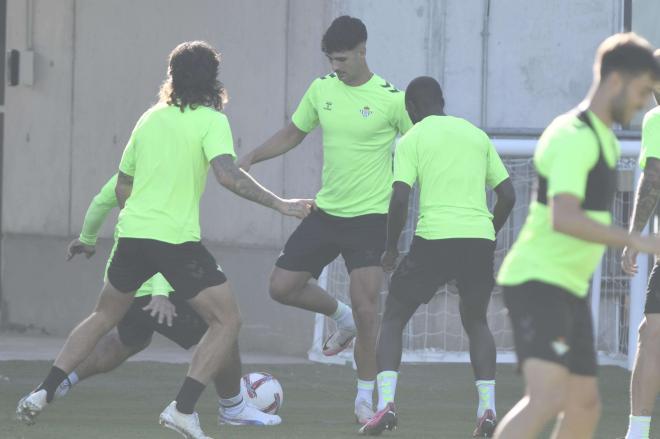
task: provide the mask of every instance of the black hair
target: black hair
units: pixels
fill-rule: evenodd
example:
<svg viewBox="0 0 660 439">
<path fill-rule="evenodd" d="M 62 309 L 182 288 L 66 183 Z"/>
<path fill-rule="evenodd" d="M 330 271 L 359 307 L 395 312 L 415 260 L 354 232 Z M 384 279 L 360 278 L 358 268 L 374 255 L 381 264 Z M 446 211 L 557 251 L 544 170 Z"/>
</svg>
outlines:
<svg viewBox="0 0 660 439">
<path fill-rule="evenodd" d="M 635 75 L 650 73 L 655 80 L 660 79 L 660 66 L 654 56 L 653 47 L 644 39 L 633 33 L 620 33 L 609 37 L 599 46 L 596 57 L 596 67 L 601 79 L 603 79 L 612 72 L 620 72 Z"/>
<path fill-rule="evenodd" d="M 354 48 L 359 44 L 367 41 L 367 30 L 365 24 L 359 19 L 345 15 L 336 18 L 328 28 L 322 38 L 322 51 L 327 54 L 355 49 Z"/>
<path fill-rule="evenodd" d="M 412 80 L 406 89 L 405 98 L 416 105 L 420 109 L 428 109 L 440 106 L 440 109 L 444 109 L 445 103 L 442 88 L 436 79 L 428 76 L 421 76 Z"/>
<path fill-rule="evenodd" d="M 183 112 L 186 107 L 193 109 L 200 105 L 210 107 L 220 111 L 227 100 L 226 92 L 222 84 L 217 78 L 221 58 L 220 53 L 209 44 L 203 41 L 192 41 L 179 44 L 170 54 L 169 58 L 168 77 L 162 85 L 159 94 L 161 102 L 165 102 L 169 105 L 177 105 Z"/>
</svg>

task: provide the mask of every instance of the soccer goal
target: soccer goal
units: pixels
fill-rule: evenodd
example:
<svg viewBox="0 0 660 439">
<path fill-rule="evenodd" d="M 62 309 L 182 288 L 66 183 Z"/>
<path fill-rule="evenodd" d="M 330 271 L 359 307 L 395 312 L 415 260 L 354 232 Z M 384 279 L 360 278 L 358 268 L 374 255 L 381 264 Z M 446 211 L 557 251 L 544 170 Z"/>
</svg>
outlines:
<svg viewBox="0 0 660 439">
<path fill-rule="evenodd" d="M 620 268 L 620 250 L 609 249 L 592 279 L 590 295 L 600 364 L 612 364 L 631 368 L 637 342 L 637 327 L 643 315 L 646 275 L 650 266 L 648 258 L 639 256 L 639 274 L 634 278 L 625 275 Z M 420 307 L 404 331 L 404 362 L 469 362 L 468 339 L 462 328 L 458 311 L 458 297 L 455 285 L 450 284 L 440 288 L 429 304 Z M 495 139 L 494 142 L 508 169 L 516 190 L 517 203 L 507 223 L 498 235 L 495 259 L 496 271 L 504 256 L 515 240 L 525 220 L 536 177 L 531 156 L 537 139 Z M 639 174 L 637 165 L 638 141 L 622 141 L 622 157 L 619 163 L 619 181 L 613 211 L 614 222 L 626 228 L 634 200 L 634 187 Z M 488 320 L 498 348 L 498 362 L 515 362 L 512 335 L 500 288 L 495 287 L 488 311 Z M 353 361 L 352 351 L 348 350 L 335 357 L 324 357 L 321 352 L 323 341 L 334 329 L 334 322 L 322 315 L 316 315 L 313 343 L 307 354 L 311 361 L 343 364 Z M 343 261 L 340 256 L 326 268 L 319 279 L 319 284 L 340 300 L 350 304 L 348 293 L 348 277 Z M 413 236 L 418 207 L 418 197 L 414 196 L 410 206 L 407 223 L 399 244 L 403 254 L 408 249 Z M 388 278 L 384 274 L 379 306 L 381 316 L 387 291 Z M 495 201 L 494 194 L 489 193 L 489 205 Z"/>
</svg>

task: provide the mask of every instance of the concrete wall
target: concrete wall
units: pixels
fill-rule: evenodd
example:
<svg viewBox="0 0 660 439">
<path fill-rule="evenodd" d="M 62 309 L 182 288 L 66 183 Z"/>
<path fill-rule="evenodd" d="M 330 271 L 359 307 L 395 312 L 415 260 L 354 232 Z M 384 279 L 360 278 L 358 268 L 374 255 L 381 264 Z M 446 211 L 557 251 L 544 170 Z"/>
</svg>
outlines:
<svg viewBox="0 0 660 439">
<path fill-rule="evenodd" d="M 586 92 L 591 80 L 591 61 L 598 42 L 621 27 L 621 0 L 581 0 L 566 2 L 491 1 L 487 55 L 484 63 L 482 34 L 486 1 L 435 0 L 192 0 L 184 3 L 176 0 L 33 0 L 33 49 L 36 54 L 35 86 L 7 88 L 4 161 L 2 291 L 10 322 L 45 327 L 49 332 L 64 333 L 92 307 L 101 274 L 102 253 L 92 262 L 65 263 L 61 260 L 67 240 L 78 233 L 90 198 L 115 171 L 125 143 L 137 118 L 154 100 L 166 70 L 166 56 L 181 40 L 206 39 L 224 53 L 220 76 L 231 96 L 226 112 L 232 124 L 238 154 L 253 148 L 287 122 L 311 80 L 329 71 L 320 49 L 320 37 L 332 19 L 343 12 L 363 18 L 369 30 L 368 57 L 371 68 L 403 89 L 414 76 L 430 73 L 444 85 L 449 111 L 491 128 L 543 128 L 555 115 L 574 106 Z M 297 222 L 235 197 L 210 180 L 202 205 L 202 233 L 227 270 L 241 299 L 246 325 L 244 340 L 249 348 L 280 349 L 303 354 L 310 342 L 313 315 L 285 309 L 266 298 L 267 277 L 274 259 Z M 253 167 L 253 174 L 269 188 L 286 196 L 313 196 L 319 185 L 322 160 L 321 137 L 318 131 L 309 135 L 302 145 L 283 157 Z M 26 14 L 28 0 L 8 0 L 8 48 L 25 49 L 28 42 Z M 101 235 L 110 238 L 114 222 L 109 220 Z"/>
<path fill-rule="evenodd" d="M 80 258 L 67 262 L 64 256 L 68 238 L 27 235 L 6 235 L 3 241 L 3 249 L 5 256 L 3 287 L 11 324 L 16 330 L 26 330 L 54 334 L 65 334 L 94 308 L 103 280 L 103 274 L 112 243 L 110 239 L 99 240 L 97 254 L 91 259 Z M 308 348 L 312 338 L 311 315 L 277 304 L 269 298 L 266 288 L 270 266 L 279 253 L 277 249 L 250 248 L 204 242 L 230 279 L 231 286 L 237 296 L 243 319 L 241 338 L 242 348 L 247 351 L 269 351 L 284 354 L 301 354 Z"/>
</svg>

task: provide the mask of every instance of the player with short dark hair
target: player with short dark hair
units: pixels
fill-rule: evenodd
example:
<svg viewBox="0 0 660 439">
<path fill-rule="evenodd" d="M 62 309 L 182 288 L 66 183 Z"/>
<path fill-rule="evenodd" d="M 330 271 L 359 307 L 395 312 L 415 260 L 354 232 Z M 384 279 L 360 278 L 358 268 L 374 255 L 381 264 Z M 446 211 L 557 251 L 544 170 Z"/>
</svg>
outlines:
<svg viewBox="0 0 660 439">
<path fill-rule="evenodd" d="M 275 265 L 270 281 L 270 296 L 280 303 L 326 315 L 336 321 L 338 329 L 324 342 L 324 355 L 334 355 L 347 348 L 357 333 L 355 352 L 358 380 L 354 411 L 358 422 L 363 424 L 373 415 L 372 406 L 376 367 L 375 348 L 378 323 L 378 296 L 383 280 L 380 258 L 386 237 L 386 215 L 392 180 L 392 149 L 394 138 L 412 125 L 405 111 L 402 93 L 390 83 L 372 72 L 366 62 L 367 29 L 359 19 L 343 15 L 332 22 L 322 39 L 322 49 L 330 62 L 333 72 L 312 82 L 292 117 L 291 123 L 240 160 L 241 166 L 246 170 L 253 164 L 281 155 L 300 144 L 307 134 L 320 125 L 323 132 L 323 159 L 322 184 L 315 201 L 316 208 L 291 235 Z M 350 293 L 352 308 L 337 300 L 310 280 L 319 276 L 323 268 L 341 254 L 344 259 L 350 278 Z"/>
<path fill-rule="evenodd" d="M 638 346 L 630 383 L 630 397 L 631 401 L 628 430 L 625 439 L 648 439 L 650 435 L 651 417 L 660 387 L 660 343 L 658 342 L 660 334 L 660 263 L 657 259 L 648 281 L 647 294 L 643 320 L 640 325 Z M 660 194 L 660 105 L 647 112 L 642 122 L 642 145 L 639 161 L 642 172 L 639 182 L 630 222 L 630 231 L 641 233 L 655 210 Z M 622 266 L 625 272 L 632 275 L 637 274 L 637 252 L 634 248 L 625 247 L 622 256 Z M 660 104 L 660 92 L 657 87 L 654 94 L 656 104 Z M 654 52 L 655 60 L 660 62 L 660 48 Z"/>
<path fill-rule="evenodd" d="M 456 279 L 460 298 L 459 310 L 463 326 L 469 338 L 470 354 L 479 400 L 475 436 L 490 437 L 496 424 L 495 391 L 496 346 L 487 321 L 487 310 L 494 284 L 493 267 L 496 235 L 506 221 L 515 203 L 515 192 L 509 175 L 487 134 L 466 120 L 445 114 L 442 89 L 434 78 L 420 76 L 411 82 L 405 93 L 406 108 L 415 125 L 398 143 L 395 156 L 393 191 L 389 208 L 386 249 L 382 257 L 383 269 L 393 271 L 377 346 L 378 370 L 378 412 L 360 431 L 363 435 L 377 435 L 398 425 L 394 400 L 402 353 L 402 340 L 404 328 L 420 305 L 429 302 L 443 284 Z M 410 193 L 416 181 L 420 192 L 419 217 L 410 251 L 396 267 L 399 238 L 406 222 Z M 492 213 L 487 209 L 486 187 L 493 188 L 498 199 Z"/>
<path fill-rule="evenodd" d="M 305 218 L 311 207 L 309 200 L 283 200 L 261 186 L 234 163 L 235 156 L 231 131 L 227 118 L 223 113 L 224 89 L 217 78 L 220 61 L 220 54 L 206 42 L 194 41 L 180 44 L 170 53 L 167 79 L 161 88 L 161 101 L 145 112 L 137 122 L 122 156 L 115 190 L 121 210 L 117 227 L 118 243 L 108 270 L 108 276 L 94 311 L 72 331 L 44 381 L 32 392 L 18 401 L 17 416 L 30 424 L 53 398 L 57 388 L 93 350 L 100 338 L 118 324 L 130 308 L 137 289 L 156 273 L 161 273 L 172 286 L 180 298 L 187 301 L 209 326 L 195 350 L 186 378 L 177 396 L 160 415 L 160 423 L 190 439 L 206 439 L 194 408 L 205 387 L 216 375 L 236 344 L 241 323 L 238 307 L 225 275 L 200 241 L 199 202 L 205 187 L 208 170 L 211 166 L 219 183 L 240 196 L 289 215 Z"/>
<path fill-rule="evenodd" d="M 618 141 L 611 128 L 615 122 L 626 126 L 636 113 L 646 105 L 656 81 L 660 78 L 660 69 L 648 42 L 633 33 L 609 36 L 599 47 L 596 55 L 592 88 L 578 109 L 557 117 L 542 134 L 534 155 L 534 164 L 538 174 L 538 189 L 525 224 L 499 272 L 498 281 L 504 288 L 504 297 L 511 321 L 518 360 L 526 382 L 526 394 L 501 421 L 495 436 L 499 438 L 532 438 L 538 435 L 549 420 L 556 419 L 554 438 L 588 438 L 593 437 L 600 411 L 596 374 L 597 368 L 591 312 L 587 297 L 590 279 L 607 246 L 628 247 L 636 251 L 655 253 L 660 252 L 660 240 L 656 237 L 643 238 L 636 232 L 631 233 L 611 225 L 611 206 L 616 189 L 616 168 L 620 153 Z"/>
</svg>

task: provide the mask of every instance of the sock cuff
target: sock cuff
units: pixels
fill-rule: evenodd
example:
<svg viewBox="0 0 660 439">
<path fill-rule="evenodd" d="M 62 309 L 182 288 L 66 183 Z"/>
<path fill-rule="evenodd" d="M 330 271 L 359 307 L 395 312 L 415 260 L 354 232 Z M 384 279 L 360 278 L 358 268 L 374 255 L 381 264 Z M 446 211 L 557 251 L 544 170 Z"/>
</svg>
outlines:
<svg viewBox="0 0 660 439">
<path fill-rule="evenodd" d="M 381 371 L 383 372 L 379 372 L 377 376 L 377 379 L 396 378 L 398 377 L 399 373 L 398 371 Z"/>
<path fill-rule="evenodd" d="M 230 408 L 235 407 L 239 405 L 243 402 L 243 397 L 241 393 L 239 393 L 239 394 L 233 397 L 229 398 L 219 398 L 219 402 L 222 407 L 225 408 Z"/>
<path fill-rule="evenodd" d="M 476 380 L 475 382 L 476 386 L 487 385 L 495 385 L 495 380 Z"/>
<path fill-rule="evenodd" d="M 651 416 L 638 416 L 630 415 L 629 417 L 630 421 L 634 421 L 638 422 L 649 423 L 651 422 Z"/>
<path fill-rule="evenodd" d="M 73 385 L 77 384 L 79 382 L 79 378 L 76 372 L 74 371 L 68 375 L 68 379 L 70 384 Z"/>
<path fill-rule="evenodd" d="M 336 320 L 340 318 L 345 313 L 346 309 L 350 309 L 347 305 L 342 302 L 338 300 L 337 303 L 337 308 L 335 312 L 333 314 L 329 316 L 331 319 Z"/>
<path fill-rule="evenodd" d="M 373 390 L 375 387 L 375 381 L 371 381 L 358 379 L 357 382 L 357 387 L 358 389 L 367 390 Z"/>
</svg>

